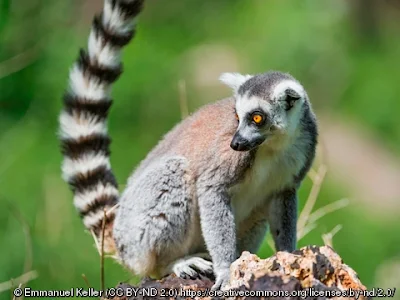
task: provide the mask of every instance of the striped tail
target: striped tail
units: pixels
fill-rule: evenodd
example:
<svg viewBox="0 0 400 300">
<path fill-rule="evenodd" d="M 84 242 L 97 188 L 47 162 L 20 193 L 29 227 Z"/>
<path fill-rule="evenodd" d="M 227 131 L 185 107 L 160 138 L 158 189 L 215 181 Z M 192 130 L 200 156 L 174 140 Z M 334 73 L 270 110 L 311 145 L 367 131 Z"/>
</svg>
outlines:
<svg viewBox="0 0 400 300">
<path fill-rule="evenodd" d="M 141 10 L 144 0 L 105 0 L 102 13 L 94 18 L 88 44 L 88 51 L 81 50 L 79 58 L 70 71 L 69 80 L 69 88 L 64 97 L 64 108 L 59 118 L 60 126 L 60 137 L 64 159 L 62 167 L 63 179 L 68 182 L 74 194 L 74 204 L 83 220 L 84 225 L 96 236 L 97 244 L 101 244 L 102 237 L 104 233 L 104 252 L 109 253 L 115 253 L 115 247 L 112 235 L 112 226 L 116 211 L 111 209 L 118 203 L 119 194 L 116 180 L 110 166 L 110 138 L 107 132 L 107 115 L 112 103 L 111 95 L 111 86 L 117 79 L 122 72 L 121 53 L 122 48 L 130 42 L 135 32 L 135 19 Z M 102 228 L 105 210 L 107 212 L 104 232 Z"/>
</svg>

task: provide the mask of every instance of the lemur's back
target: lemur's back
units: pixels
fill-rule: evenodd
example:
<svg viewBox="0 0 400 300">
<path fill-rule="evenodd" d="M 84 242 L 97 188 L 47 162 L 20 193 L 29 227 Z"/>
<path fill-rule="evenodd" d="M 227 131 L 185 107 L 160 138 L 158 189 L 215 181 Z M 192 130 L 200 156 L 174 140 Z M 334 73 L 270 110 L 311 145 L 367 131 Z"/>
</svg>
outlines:
<svg viewBox="0 0 400 300">
<path fill-rule="evenodd" d="M 189 168 L 194 172 L 193 176 L 198 177 L 207 168 L 211 168 L 213 163 L 221 167 L 232 165 L 238 163 L 243 165 L 250 163 L 252 157 L 251 153 L 245 152 L 238 152 L 231 149 L 230 144 L 233 135 L 237 127 L 237 120 L 231 117 L 235 115 L 235 103 L 233 98 L 227 98 L 204 106 L 190 116 L 183 120 L 167 133 L 154 149 L 150 152 L 134 173 L 139 173 L 150 164 L 154 161 L 166 156 L 184 156 L 189 162 Z"/>
</svg>

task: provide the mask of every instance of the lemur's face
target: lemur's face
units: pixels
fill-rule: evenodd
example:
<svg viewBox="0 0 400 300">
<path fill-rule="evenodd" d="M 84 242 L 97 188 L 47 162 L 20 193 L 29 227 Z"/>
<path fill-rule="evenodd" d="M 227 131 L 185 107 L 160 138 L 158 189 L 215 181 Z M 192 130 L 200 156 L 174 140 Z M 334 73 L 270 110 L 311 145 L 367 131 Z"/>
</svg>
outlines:
<svg viewBox="0 0 400 300">
<path fill-rule="evenodd" d="M 302 86 L 290 75 L 278 72 L 272 72 L 253 76 L 248 75 L 244 76 L 239 74 L 224 74 L 220 79 L 235 90 L 236 108 L 232 115 L 237 117 L 238 123 L 237 130 L 231 141 L 231 148 L 238 151 L 248 151 L 257 147 L 263 144 L 268 145 L 268 142 L 280 136 L 293 134 L 298 126 L 302 113 L 302 108 L 306 98 L 305 92 Z"/>
</svg>

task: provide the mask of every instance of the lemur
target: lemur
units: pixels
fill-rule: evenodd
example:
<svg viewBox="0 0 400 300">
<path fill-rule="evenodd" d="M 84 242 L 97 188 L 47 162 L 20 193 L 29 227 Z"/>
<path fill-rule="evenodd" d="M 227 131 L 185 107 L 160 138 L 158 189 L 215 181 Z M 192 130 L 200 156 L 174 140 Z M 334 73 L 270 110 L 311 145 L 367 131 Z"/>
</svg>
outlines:
<svg viewBox="0 0 400 300">
<path fill-rule="evenodd" d="M 105 0 L 102 14 L 94 18 L 88 44 L 88 51 L 81 50 L 78 60 L 70 71 L 69 88 L 64 97 L 64 108 L 60 116 L 60 136 L 64 157 L 61 173 L 74 192 L 74 204 L 81 216 L 84 224 L 96 237 L 98 242 L 104 242 L 105 252 L 114 254 L 121 263 L 137 275 L 159 277 L 174 272 L 177 276 L 194 278 L 203 273 L 214 273 L 216 280 L 213 289 L 224 288 L 229 282 L 229 269 L 232 262 L 245 250 L 257 252 L 269 226 L 277 251 L 293 251 L 296 247 L 297 191 L 314 159 L 318 133 L 316 119 L 306 92 L 302 85 L 289 74 L 275 71 L 253 75 L 225 73 L 219 79 L 233 90 L 232 96 L 205 106 L 183 120 L 167 133 L 134 171 L 128 181 L 125 189 L 119 197 L 117 183 L 110 166 L 110 138 L 107 132 L 106 120 L 111 104 L 111 86 L 122 72 L 121 50 L 134 36 L 136 20 L 144 0 Z"/>
</svg>

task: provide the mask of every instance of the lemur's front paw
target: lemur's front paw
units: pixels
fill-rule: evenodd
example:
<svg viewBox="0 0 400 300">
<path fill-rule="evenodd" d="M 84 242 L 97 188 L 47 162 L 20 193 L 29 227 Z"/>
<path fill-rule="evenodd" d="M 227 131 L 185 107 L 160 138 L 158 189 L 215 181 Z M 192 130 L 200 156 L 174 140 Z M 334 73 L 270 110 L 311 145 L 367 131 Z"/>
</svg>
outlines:
<svg viewBox="0 0 400 300">
<path fill-rule="evenodd" d="M 212 266 L 212 262 L 209 261 L 200 257 L 188 257 L 179 260 L 174 263 L 172 270 L 177 276 L 186 279 L 193 279 L 200 278 L 200 275 L 206 275 L 212 274 L 213 270 Z"/>
<path fill-rule="evenodd" d="M 214 285 L 213 285 L 211 289 L 212 291 L 221 290 L 225 290 L 228 285 L 230 282 L 230 269 L 228 268 L 216 272 L 216 281 Z"/>
</svg>

